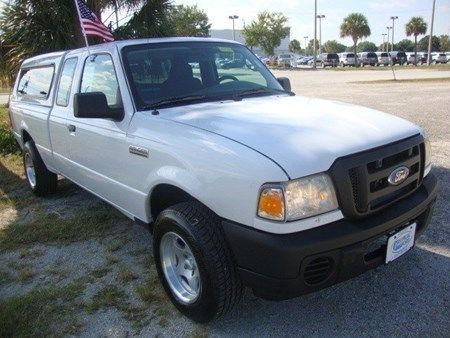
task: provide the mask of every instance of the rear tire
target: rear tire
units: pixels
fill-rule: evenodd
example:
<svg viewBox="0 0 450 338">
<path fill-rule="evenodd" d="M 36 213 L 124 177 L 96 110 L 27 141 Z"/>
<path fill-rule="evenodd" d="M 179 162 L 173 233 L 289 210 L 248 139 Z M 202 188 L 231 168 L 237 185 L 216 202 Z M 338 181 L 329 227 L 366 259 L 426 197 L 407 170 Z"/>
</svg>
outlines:
<svg viewBox="0 0 450 338">
<path fill-rule="evenodd" d="M 154 256 L 159 277 L 168 296 L 180 312 L 197 322 L 208 322 L 224 314 L 233 308 L 241 298 L 243 287 L 229 248 L 225 240 L 225 236 L 221 227 L 220 218 L 199 202 L 184 202 L 164 210 L 158 217 L 154 225 L 153 240 Z M 176 238 L 174 256 L 167 254 L 167 240 L 169 236 Z M 187 248 L 187 252 L 192 255 L 179 254 L 179 246 Z M 167 264 L 167 257 L 174 257 L 171 264 Z M 190 281 L 193 276 L 197 278 L 192 287 Z M 194 266 L 191 276 L 189 269 Z M 187 275 L 183 267 L 189 270 Z M 184 293 L 188 297 L 183 297 Z"/>
<path fill-rule="evenodd" d="M 34 194 L 38 196 L 46 196 L 55 193 L 57 188 L 57 175 L 49 171 L 42 160 L 33 141 L 31 140 L 24 143 L 23 154 L 24 169 L 27 183 Z"/>
</svg>

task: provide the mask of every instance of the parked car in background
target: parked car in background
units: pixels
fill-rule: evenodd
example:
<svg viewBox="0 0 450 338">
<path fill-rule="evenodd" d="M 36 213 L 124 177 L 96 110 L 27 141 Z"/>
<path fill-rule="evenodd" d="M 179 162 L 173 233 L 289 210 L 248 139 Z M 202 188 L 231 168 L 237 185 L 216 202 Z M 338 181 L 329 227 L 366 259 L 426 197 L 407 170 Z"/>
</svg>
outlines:
<svg viewBox="0 0 450 338">
<path fill-rule="evenodd" d="M 222 63 L 221 66 L 222 69 L 241 68 L 242 68 L 246 65 L 245 60 L 245 59 L 235 55 L 235 58 L 226 62 Z"/>
<path fill-rule="evenodd" d="M 341 53 L 337 56 L 339 56 L 339 65 L 343 67 L 348 66 L 355 66 L 357 62 L 357 58 L 354 53 L 350 53 L 344 52 L 345 53 Z"/>
<path fill-rule="evenodd" d="M 444 53 L 432 53 L 432 63 L 435 64 L 442 64 L 447 63 L 447 55 Z"/>
<path fill-rule="evenodd" d="M 420 53 L 417 53 L 417 63 L 415 57 L 415 53 L 413 52 L 409 52 L 407 53 L 406 54 L 407 58 L 406 59 L 406 64 L 408 65 L 413 64 L 411 65 L 418 63 L 416 64 L 421 64 L 422 57 L 421 57 Z"/>
<path fill-rule="evenodd" d="M 399 51 L 394 51 L 389 53 L 392 61 L 392 64 L 395 65 L 395 64 L 402 65 L 406 63 L 407 61 L 407 56 L 405 52 Z"/>
<path fill-rule="evenodd" d="M 295 68 L 295 67 L 299 67 L 304 59 L 307 57 L 305 56 L 296 56 L 294 60 L 291 62 L 291 66 Z"/>
<path fill-rule="evenodd" d="M 421 56 L 420 57 L 418 56 L 419 65 L 420 64 L 425 64 L 427 63 L 428 53 L 422 52 L 420 52 L 417 54 Z"/>
<path fill-rule="evenodd" d="M 382 65 L 386 66 L 390 64 L 390 57 L 388 52 L 376 52 L 376 53 L 378 60 L 378 65 Z"/>
<path fill-rule="evenodd" d="M 450 52 L 446 52 L 448 53 L 444 53 L 446 54 L 447 62 L 448 64 L 450 61 Z"/>
<path fill-rule="evenodd" d="M 291 67 L 292 62 L 295 60 L 295 54 L 289 53 L 285 54 L 280 54 L 278 57 L 278 66 L 283 67 Z"/>
<path fill-rule="evenodd" d="M 365 65 L 376 66 L 378 62 L 378 58 L 376 53 L 374 52 L 361 52 L 363 53 L 358 53 L 357 56 L 358 56 L 360 65 L 365 66 Z"/>
<path fill-rule="evenodd" d="M 316 64 L 317 67 L 337 67 L 339 63 L 339 58 L 338 54 L 334 53 L 322 53 L 317 57 Z"/>
<path fill-rule="evenodd" d="M 311 61 L 312 63 L 313 57 L 311 56 L 306 56 L 300 59 L 301 60 L 296 61 L 296 65 L 299 66 L 311 65 L 310 64 Z"/>
</svg>

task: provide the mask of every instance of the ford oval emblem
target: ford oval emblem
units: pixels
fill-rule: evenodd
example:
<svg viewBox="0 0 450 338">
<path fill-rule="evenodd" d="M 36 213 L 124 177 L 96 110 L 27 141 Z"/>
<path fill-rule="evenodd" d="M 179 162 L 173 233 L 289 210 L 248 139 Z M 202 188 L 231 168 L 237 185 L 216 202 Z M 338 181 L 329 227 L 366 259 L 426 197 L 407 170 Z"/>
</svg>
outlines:
<svg viewBox="0 0 450 338">
<path fill-rule="evenodd" d="M 388 183 L 395 186 L 399 185 L 405 181 L 408 177 L 410 172 L 409 168 L 405 166 L 401 166 L 392 171 L 388 177 Z"/>
</svg>

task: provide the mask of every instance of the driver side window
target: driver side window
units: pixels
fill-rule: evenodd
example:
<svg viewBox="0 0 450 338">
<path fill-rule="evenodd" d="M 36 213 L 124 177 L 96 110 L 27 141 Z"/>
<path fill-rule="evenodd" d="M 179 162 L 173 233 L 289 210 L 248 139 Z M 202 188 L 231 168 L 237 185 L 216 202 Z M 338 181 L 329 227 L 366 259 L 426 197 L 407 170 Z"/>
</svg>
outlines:
<svg viewBox="0 0 450 338">
<path fill-rule="evenodd" d="M 107 54 L 98 54 L 96 55 L 91 55 L 86 59 L 83 71 L 80 92 L 82 93 L 97 92 L 101 92 L 105 94 L 109 106 L 114 107 L 121 106 L 121 100 L 119 87 L 113 62 L 111 56 Z"/>
</svg>

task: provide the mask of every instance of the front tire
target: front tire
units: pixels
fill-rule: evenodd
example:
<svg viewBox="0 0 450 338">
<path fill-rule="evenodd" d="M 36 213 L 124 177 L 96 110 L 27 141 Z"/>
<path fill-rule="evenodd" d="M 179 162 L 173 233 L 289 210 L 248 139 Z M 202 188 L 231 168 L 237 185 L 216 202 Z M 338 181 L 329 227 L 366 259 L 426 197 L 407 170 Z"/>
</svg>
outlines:
<svg viewBox="0 0 450 338">
<path fill-rule="evenodd" d="M 46 196 L 55 193 L 57 188 L 57 175 L 49 171 L 45 165 L 35 146 L 34 142 L 31 140 L 24 143 L 23 154 L 24 169 L 27 183 L 34 194 L 38 196 Z"/>
<path fill-rule="evenodd" d="M 241 299 L 243 287 L 230 251 L 225 240 L 219 217 L 207 208 L 198 202 L 184 202 L 164 210 L 158 217 L 154 225 L 153 240 L 154 256 L 159 277 L 167 294 L 178 310 L 191 319 L 198 322 L 207 322 L 228 312 Z"/>
</svg>

